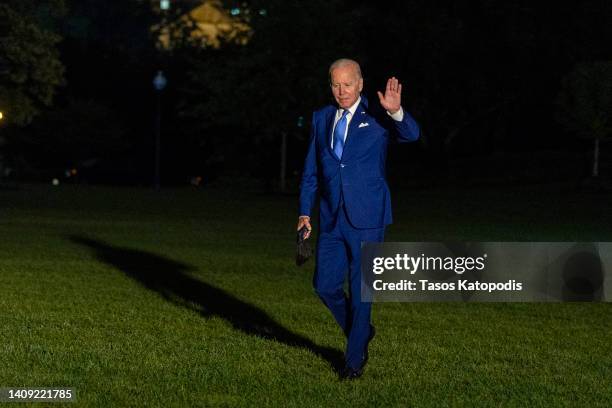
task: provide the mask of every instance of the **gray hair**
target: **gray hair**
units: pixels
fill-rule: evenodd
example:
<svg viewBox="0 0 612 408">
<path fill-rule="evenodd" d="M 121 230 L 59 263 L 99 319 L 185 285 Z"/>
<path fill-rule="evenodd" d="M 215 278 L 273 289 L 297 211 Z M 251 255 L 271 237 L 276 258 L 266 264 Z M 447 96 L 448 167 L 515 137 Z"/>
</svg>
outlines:
<svg viewBox="0 0 612 408">
<path fill-rule="evenodd" d="M 341 58 L 336 60 L 330 65 L 328 73 L 330 81 L 331 79 L 331 74 L 334 69 L 345 66 L 354 66 L 357 74 L 360 79 L 362 78 L 361 70 L 359 64 L 354 60 L 346 58 Z"/>
</svg>

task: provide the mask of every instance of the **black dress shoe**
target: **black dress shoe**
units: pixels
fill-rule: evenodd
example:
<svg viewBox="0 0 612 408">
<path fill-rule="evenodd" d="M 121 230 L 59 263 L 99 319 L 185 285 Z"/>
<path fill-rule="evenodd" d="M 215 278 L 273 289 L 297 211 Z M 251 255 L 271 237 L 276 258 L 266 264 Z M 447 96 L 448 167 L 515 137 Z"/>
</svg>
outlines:
<svg viewBox="0 0 612 408">
<path fill-rule="evenodd" d="M 346 366 L 342 372 L 341 375 L 341 379 L 346 380 L 353 380 L 361 377 L 363 373 L 363 366 L 360 368 L 356 369 Z"/>
</svg>

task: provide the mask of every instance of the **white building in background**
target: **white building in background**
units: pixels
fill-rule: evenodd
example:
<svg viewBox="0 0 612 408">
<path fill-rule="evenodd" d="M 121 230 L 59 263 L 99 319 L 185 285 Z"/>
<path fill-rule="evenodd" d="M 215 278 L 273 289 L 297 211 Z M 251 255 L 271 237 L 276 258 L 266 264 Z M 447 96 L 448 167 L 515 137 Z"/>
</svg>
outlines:
<svg viewBox="0 0 612 408">
<path fill-rule="evenodd" d="M 153 8 L 163 17 L 160 25 L 153 26 L 151 30 L 159 32 L 159 43 L 162 48 L 169 49 L 173 48 L 173 43 L 179 40 L 184 40 L 185 33 L 189 33 L 189 40 L 200 44 L 204 47 L 218 48 L 223 41 L 241 44 L 247 44 L 253 30 L 247 25 L 249 10 L 236 7 L 229 10 L 223 9 L 221 0 L 153 0 Z M 178 10 L 183 10 L 183 14 L 177 13 Z"/>
</svg>

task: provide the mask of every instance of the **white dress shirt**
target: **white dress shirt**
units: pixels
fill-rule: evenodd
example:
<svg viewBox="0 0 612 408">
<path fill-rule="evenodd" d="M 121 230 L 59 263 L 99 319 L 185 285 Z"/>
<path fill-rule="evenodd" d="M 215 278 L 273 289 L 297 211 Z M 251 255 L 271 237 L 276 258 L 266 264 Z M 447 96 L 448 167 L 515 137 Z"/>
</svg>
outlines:
<svg viewBox="0 0 612 408">
<path fill-rule="evenodd" d="M 361 101 L 361 97 L 359 97 L 355 103 L 348 109 L 346 125 L 346 130 L 344 133 L 344 141 L 345 143 L 348 136 L 348 127 L 353 116 L 358 106 Z M 399 110 L 393 114 L 386 112 L 393 119 L 397 121 L 403 121 L 403 110 L 401 106 Z M 336 125 L 342 116 L 344 112 L 344 108 L 339 108 L 336 113 L 334 121 L 333 130 L 334 132 Z M 333 150 L 333 138 L 332 136 L 331 147 Z"/>
</svg>

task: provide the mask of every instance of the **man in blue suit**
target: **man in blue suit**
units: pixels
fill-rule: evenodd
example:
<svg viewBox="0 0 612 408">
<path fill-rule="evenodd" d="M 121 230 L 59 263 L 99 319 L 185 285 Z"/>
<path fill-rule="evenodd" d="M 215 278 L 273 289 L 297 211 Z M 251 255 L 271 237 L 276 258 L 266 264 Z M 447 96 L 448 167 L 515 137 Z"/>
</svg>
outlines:
<svg viewBox="0 0 612 408">
<path fill-rule="evenodd" d="M 377 92 L 380 106 L 371 106 L 362 94 L 363 80 L 358 62 L 348 59 L 340 59 L 331 64 L 329 71 L 330 86 L 337 105 L 329 105 L 313 113 L 311 135 L 300 187 L 300 213 L 297 229 L 308 228 L 305 237 L 309 237 L 312 229 L 310 217 L 318 189 L 319 195 L 319 233 L 317 245 L 316 269 L 313 284 L 316 292 L 329 309 L 347 337 L 344 369 L 341 374 L 342 378 L 352 379 L 360 377 L 368 358 L 368 346 L 375 334 L 374 326 L 370 324 L 371 302 L 361 302 L 361 288 L 360 251 L 362 242 L 383 242 L 385 226 L 392 222 L 390 194 L 385 178 L 387 147 L 390 141 L 408 142 L 417 140 L 420 132 L 418 124 L 401 106 L 401 85 L 395 77 L 389 78 L 384 93 Z M 349 295 L 342 288 L 348 273 Z"/>
</svg>

